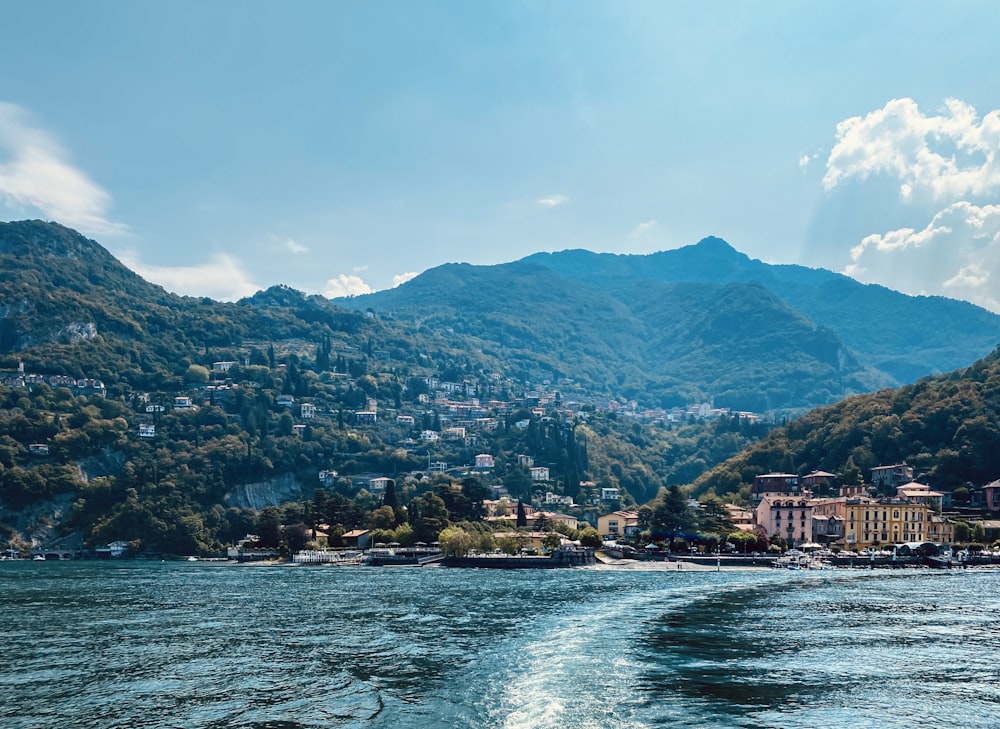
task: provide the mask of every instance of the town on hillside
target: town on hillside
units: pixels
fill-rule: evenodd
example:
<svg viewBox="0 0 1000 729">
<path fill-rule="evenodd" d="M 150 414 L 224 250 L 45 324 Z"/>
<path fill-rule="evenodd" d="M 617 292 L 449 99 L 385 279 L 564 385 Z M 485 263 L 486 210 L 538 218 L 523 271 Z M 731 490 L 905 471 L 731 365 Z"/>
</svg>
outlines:
<svg viewBox="0 0 1000 729">
<path fill-rule="evenodd" d="M 295 361 L 268 368 L 242 360 L 220 360 L 194 370 L 179 393 L 129 392 L 123 419 L 130 440 L 159 448 L 172 442 L 179 423 L 197 423 L 201 413 L 213 409 L 240 423 L 247 421 L 248 403 L 265 403 L 279 436 L 308 444 L 323 430 L 338 431 L 347 442 L 389 443 L 409 470 L 363 470 L 365 460 L 354 455 L 312 464 L 306 483 L 281 488 L 266 480 L 226 484 L 229 510 L 251 510 L 257 516 L 232 519 L 227 556 L 254 559 L 310 553 L 305 561 L 324 561 L 321 552 L 386 548 L 441 549 L 445 551 L 550 554 L 559 549 L 611 545 L 625 556 L 682 551 L 764 553 L 811 546 L 848 552 L 887 550 L 905 543 L 990 543 L 1000 537 L 1000 482 L 942 493 L 917 481 L 907 463 L 872 468 L 868 484 L 841 484 L 833 473 L 766 473 L 755 476 L 747 503 L 687 499 L 674 487 L 653 492 L 645 506 L 613 480 L 584 480 L 587 443 L 574 441 L 575 426 L 603 416 L 659 425 L 722 422 L 735 428 L 760 425 L 760 416 L 716 407 L 710 402 L 670 409 L 641 409 L 637 403 L 568 396 L 548 382 L 520 383 L 493 372 L 465 378 L 413 377 L 397 382 L 388 403 L 372 377 L 339 355 L 336 363 L 307 396 L 297 395 Z M 79 535 L 62 546 L 54 533 L 40 530 L 29 546 L 33 555 L 116 557 L 150 552 L 141 533 L 114 533 L 114 521 L 99 535 L 111 538 L 85 545 Z M 0 376 L 0 385 L 15 392 L 43 388 L 66 391 L 82 402 L 105 398 L 105 384 L 98 379 L 28 373 L 23 368 Z M 23 445 L 24 457 L 41 465 L 69 452 L 63 433 Z M 263 511 L 297 498 L 299 506 L 285 508 L 277 517 L 276 531 L 258 529 Z M 442 532 L 459 524 L 476 525 L 467 543 L 456 533 L 451 547 Z M 502 433 L 525 450 L 502 454 L 494 444 Z M 8 546 L 7 557 L 25 554 L 25 543 Z M 552 459 L 547 448 L 555 443 L 564 460 Z M 438 521 L 416 513 L 439 508 Z M 350 508 L 330 507 L 347 499 Z M 189 550 L 205 553 L 203 544 Z"/>
</svg>

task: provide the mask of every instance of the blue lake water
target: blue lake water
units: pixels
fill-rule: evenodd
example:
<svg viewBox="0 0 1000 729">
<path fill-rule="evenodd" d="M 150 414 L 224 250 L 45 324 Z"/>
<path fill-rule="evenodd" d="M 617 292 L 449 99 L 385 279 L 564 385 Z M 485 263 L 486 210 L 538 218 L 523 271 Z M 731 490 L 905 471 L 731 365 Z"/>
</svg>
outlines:
<svg viewBox="0 0 1000 729">
<path fill-rule="evenodd" d="M 215 563 L 133 562 L 2 562 L 0 571 L 0 727 L 271 729 L 350 727 L 640 728 L 647 727 L 1000 727 L 1000 571 L 976 571 L 675 572 L 598 569 L 535 571 L 235 566 Z"/>
</svg>

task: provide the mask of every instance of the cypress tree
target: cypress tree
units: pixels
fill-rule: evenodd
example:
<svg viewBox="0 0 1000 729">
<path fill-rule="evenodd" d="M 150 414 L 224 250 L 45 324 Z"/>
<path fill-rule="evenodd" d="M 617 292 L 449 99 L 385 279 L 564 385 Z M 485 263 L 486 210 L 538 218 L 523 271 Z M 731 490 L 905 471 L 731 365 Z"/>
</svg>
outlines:
<svg viewBox="0 0 1000 729">
<path fill-rule="evenodd" d="M 516 527 L 519 528 L 527 528 L 527 520 L 526 511 L 523 503 L 520 499 L 517 506 Z"/>
</svg>

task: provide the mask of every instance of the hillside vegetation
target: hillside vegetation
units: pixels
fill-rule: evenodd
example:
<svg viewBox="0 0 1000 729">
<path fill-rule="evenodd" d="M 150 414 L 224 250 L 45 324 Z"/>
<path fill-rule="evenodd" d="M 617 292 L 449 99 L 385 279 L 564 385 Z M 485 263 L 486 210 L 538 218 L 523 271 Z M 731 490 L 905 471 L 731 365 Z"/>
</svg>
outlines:
<svg viewBox="0 0 1000 729">
<path fill-rule="evenodd" d="M 452 264 L 429 271 L 397 289 L 337 304 L 278 285 L 235 304 L 173 295 L 131 273 L 97 243 L 56 224 L 28 221 L 0 225 L 0 530 L 15 541 L 74 532 L 92 545 L 126 539 L 139 551 L 207 554 L 253 530 L 274 534 L 274 524 L 329 525 L 334 534 L 365 526 L 403 542 L 430 538 L 450 524 L 482 521 L 481 501 L 496 488 L 541 507 L 551 498 L 580 519 L 593 521 L 601 510 L 652 503 L 650 524 L 685 529 L 692 519 L 675 517 L 685 502 L 678 485 L 694 483 L 697 494 L 741 493 L 759 471 L 825 469 L 854 480 L 870 466 L 906 459 L 939 489 L 996 479 L 997 355 L 964 370 L 823 407 L 770 434 L 762 421 L 730 414 L 711 422 L 669 421 L 663 409 L 715 397 L 717 407 L 796 411 L 892 381 L 875 351 L 850 346 L 831 320 L 818 324 L 791 303 L 793 290 L 844 285 L 837 275 L 803 270 L 784 284 L 784 295 L 733 266 L 745 259 L 717 240 L 679 251 L 692 280 L 670 280 L 666 267 L 635 275 L 632 258 L 612 257 L 595 269 L 588 253 L 551 254 L 494 268 Z M 899 372 L 971 350 L 992 334 L 995 317 L 965 304 L 891 296 L 892 307 L 910 311 L 910 333 L 953 317 L 954 340 L 933 332 L 923 353 L 911 342 Z M 370 476 L 394 478 L 393 494 L 369 491 Z M 490 470 L 473 469 L 477 454 L 494 458 Z M 619 489 L 619 501 L 601 502 L 602 489 Z M 548 470 L 548 478 L 530 476 L 528 462 Z M 727 269 L 730 280 L 693 280 Z"/>
<path fill-rule="evenodd" d="M 403 528 L 398 522 L 428 525 L 428 509 L 447 523 L 475 515 L 452 487 L 475 491 L 469 472 L 477 454 L 492 454 L 496 467 L 481 476 L 483 488 L 503 484 L 514 497 L 541 504 L 546 492 L 575 499 L 580 518 L 592 518 L 603 506 L 592 502 L 603 488 L 618 488 L 626 506 L 649 501 L 666 483 L 689 479 L 758 438 L 766 429 L 743 421 L 665 426 L 620 418 L 595 406 L 598 400 L 575 400 L 553 385 L 509 375 L 522 370 L 469 334 L 383 321 L 280 286 L 233 304 L 172 295 L 132 274 L 96 243 L 58 225 L 26 222 L 0 225 L 0 267 L 13 274 L 0 281 L 4 338 L 0 361 L 0 527 L 14 540 L 45 533 L 77 532 L 91 545 L 124 539 L 140 550 L 169 553 L 209 553 L 261 526 L 259 508 L 288 499 L 279 519 L 284 523 L 327 523 L 340 532 L 360 527 Z M 366 489 L 367 476 L 384 474 L 398 479 L 398 515 L 385 519 L 383 497 Z M 522 455 L 551 470 L 549 480 L 535 483 L 518 461 Z M 453 425 L 468 430 L 467 438 L 446 436 Z M 429 464 L 447 464 L 447 473 L 430 474 Z M 475 409 L 477 417 L 455 414 L 454 408 Z M 377 423 L 361 417 L 375 406 Z M 442 382 L 459 391 L 443 396 Z"/>
<path fill-rule="evenodd" d="M 972 485 L 980 486 L 1000 477 L 1000 349 L 967 368 L 948 374 L 929 377 L 900 388 L 850 398 L 831 406 L 816 409 L 772 432 L 760 442 L 714 468 L 694 482 L 696 494 L 712 490 L 719 494 L 746 492 L 756 474 L 769 472 L 804 473 L 817 469 L 838 474 L 844 483 L 858 483 L 874 466 L 906 462 L 913 466 L 916 479 L 946 492 Z"/>
</svg>

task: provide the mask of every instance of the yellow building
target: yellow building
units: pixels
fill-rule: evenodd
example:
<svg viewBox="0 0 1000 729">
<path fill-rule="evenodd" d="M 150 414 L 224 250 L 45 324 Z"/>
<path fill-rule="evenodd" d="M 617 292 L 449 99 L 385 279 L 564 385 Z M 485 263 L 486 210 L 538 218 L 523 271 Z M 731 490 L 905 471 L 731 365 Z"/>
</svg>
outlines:
<svg viewBox="0 0 1000 729">
<path fill-rule="evenodd" d="M 909 502 L 903 499 L 876 499 L 860 497 L 842 500 L 844 533 L 843 544 L 848 549 L 882 548 L 904 542 L 938 541 L 927 536 L 932 512 L 926 504 Z"/>
<path fill-rule="evenodd" d="M 601 537 L 614 539 L 631 538 L 640 532 L 638 511 L 616 511 L 611 513 L 603 515 L 598 518 L 598 532 Z"/>
<path fill-rule="evenodd" d="M 954 523 L 943 517 L 932 513 L 929 518 L 929 522 L 927 528 L 927 540 L 941 544 L 950 544 L 954 542 Z"/>
</svg>

